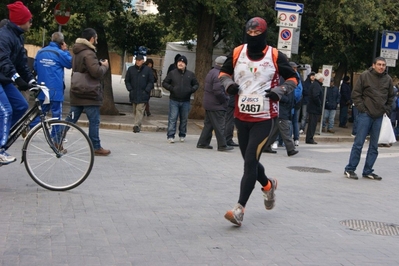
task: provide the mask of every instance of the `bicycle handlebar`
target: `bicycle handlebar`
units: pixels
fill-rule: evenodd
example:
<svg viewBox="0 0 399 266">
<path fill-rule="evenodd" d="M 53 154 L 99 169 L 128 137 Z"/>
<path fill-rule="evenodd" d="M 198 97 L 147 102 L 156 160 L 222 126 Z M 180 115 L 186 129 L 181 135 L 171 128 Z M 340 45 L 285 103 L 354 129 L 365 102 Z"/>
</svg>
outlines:
<svg viewBox="0 0 399 266">
<path fill-rule="evenodd" d="M 49 89 L 43 84 L 41 85 L 37 84 L 28 90 L 34 93 L 34 97 L 37 98 L 41 91 L 44 93 L 45 97 L 44 104 L 49 104 L 50 102 Z"/>
</svg>

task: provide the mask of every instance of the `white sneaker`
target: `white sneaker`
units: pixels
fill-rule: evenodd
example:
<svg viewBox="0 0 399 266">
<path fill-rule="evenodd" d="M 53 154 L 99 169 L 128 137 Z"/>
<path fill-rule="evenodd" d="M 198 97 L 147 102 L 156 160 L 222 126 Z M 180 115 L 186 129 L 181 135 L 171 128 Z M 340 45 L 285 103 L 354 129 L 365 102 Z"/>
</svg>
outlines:
<svg viewBox="0 0 399 266">
<path fill-rule="evenodd" d="M 278 147 L 278 142 L 276 142 L 278 141 L 274 142 L 271 146 L 272 149 L 277 149 Z"/>
<path fill-rule="evenodd" d="M 185 140 L 185 138 L 184 137 L 180 137 L 180 142 L 184 142 Z"/>
<path fill-rule="evenodd" d="M 166 140 L 170 143 L 174 143 L 174 138 L 169 138 Z"/>
<path fill-rule="evenodd" d="M 225 216 L 224 217 L 231 222 L 239 226 L 241 226 L 243 220 L 244 212 L 244 208 L 241 204 L 237 203 L 233 209 L 226 212 Z"/>
<path fill-rule="evenodd" d="M 294 142 L 295 146 L 299 146 L 299 140 L 295 140 Z"/>
<path fill-rule="evenodd" d="M 10 155 L 3 150 L 0 150 L 0 165 L 6 165 L 16 161 L 16 157 Z"/>
</svg>

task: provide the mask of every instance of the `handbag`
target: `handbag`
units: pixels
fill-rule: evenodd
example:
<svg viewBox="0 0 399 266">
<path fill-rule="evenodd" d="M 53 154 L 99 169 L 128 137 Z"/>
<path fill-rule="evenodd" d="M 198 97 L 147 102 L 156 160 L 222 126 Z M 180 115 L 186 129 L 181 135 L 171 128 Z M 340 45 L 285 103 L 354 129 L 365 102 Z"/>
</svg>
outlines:
<svg viewBox="0 0 399 266">
<path fill-rule="evenodd" d="M 73 72 L 72 71 L 71 82 L 71 86 L 70 90 L 77 98 L 93 100 L 99 99 L 98 98 L 101 92 L 101 84 L 98 79 L 92 78 L 89 73 Z"/>
<path fill-rule="evenodd" d="M 393 128 L 391 122 L 391 121 L 385 113 L 383 116 L 378 143 L 381 144 L 386 144 L 395 143 L 396 141 L 396 140 Z"/>
<path fill-rule="evenodd" d="M 150 93 L 150 97 L 161 98 L 162 98 L 162 89 L 158 87 L 154 87 L 151 91 Z"/>
</svg>

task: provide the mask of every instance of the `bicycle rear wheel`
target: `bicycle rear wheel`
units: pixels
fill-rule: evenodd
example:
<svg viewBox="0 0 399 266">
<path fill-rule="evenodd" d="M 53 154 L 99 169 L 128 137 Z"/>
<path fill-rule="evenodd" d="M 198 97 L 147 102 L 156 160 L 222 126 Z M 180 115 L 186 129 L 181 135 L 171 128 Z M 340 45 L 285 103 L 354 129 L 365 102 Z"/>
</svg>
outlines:
<svg viewBox="0 0 399 266">
<path fill-rule="evenodd" d="M 49 128 L 43 128 L 41 125 L 32 129 L 24 143 L 23 148 L 23 160 L 27 171 L 31 177 L 36 183 L 44 188 L 55 191 L 63 191 L 72 189 L 80 185 L 87 178 L 91 171 L 94 161 L 94 150 L 90 140 L 86 133 L 78 126 L 69 122 L 58 120 L 48 121 Z M 48 130 L 55 147 L 60 151 L 58 155 L 53 151 L 46 139 L 44 130 Z"/>
</svg>

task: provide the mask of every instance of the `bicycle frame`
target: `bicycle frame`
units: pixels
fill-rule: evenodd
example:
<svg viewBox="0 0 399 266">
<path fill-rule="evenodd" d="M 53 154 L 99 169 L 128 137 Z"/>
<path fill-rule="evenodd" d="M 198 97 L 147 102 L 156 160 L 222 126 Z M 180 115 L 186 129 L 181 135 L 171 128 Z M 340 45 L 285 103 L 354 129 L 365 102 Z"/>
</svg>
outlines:
<svg viewBox="0 0 399 266">
<path fill-rule="evenodd" d="M 39 99 L 37 98 L 40 92 L 40 91 L 49 90 L 44 86 L 37 86 L 40 90 L 34 91 L 35 105 L 30 109 L 11 127 L 9 136 L 7 142 L 4 147 L 7 150 L 18 138 L 26 128 L 28 128 L 30 124 L 36 117 L 40 116 L 40 124 L 37 124 L 35 127 L 42 125 L 43 129 L 44 128 L 48 129 L 47 122 L 48 121 L 53 119 L 46 120 L 45 113 L 43 113 Z M 49 130 L 43 130 L 46 140 L 49 145 L 54 152 L 60 157 L 64 155 L 55 147 L 50 135 Z M 22 158 L 21 163 L 25 160 Z M 48 97 L 48 95 L 45 96 Z"/>
</svg>

